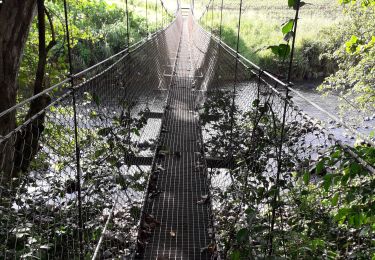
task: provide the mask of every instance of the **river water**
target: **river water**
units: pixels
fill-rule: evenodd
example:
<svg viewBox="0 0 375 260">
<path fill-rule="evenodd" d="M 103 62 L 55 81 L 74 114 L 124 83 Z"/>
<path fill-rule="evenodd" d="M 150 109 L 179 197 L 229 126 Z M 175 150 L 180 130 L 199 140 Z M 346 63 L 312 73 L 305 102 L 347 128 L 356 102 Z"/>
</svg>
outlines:
<svg viewBox="0 0 375 260">
<path fill-rule="evenodd" d="M 364 135 L 369 136 L 372 131 L 375 131 L 375 115 L 361 115 L 357 112 L 352 111 L 344 113 L 340 113 L 340 109 L 339 107 L 340 101 L 338 96 L 333 94 L 326 96 L 324 96 L 316 90 L 318 83 L 304 83 L 302 84 L 296 84 L 295 89 L 308 99 L 312 101 L 330 113 L 338 117 L 343 121 Z M 311 104 L 300 97 L 292 94 L 294 103 L 297 105 L 309 115 L 318 119 L 339 139 L 349 144 L 353 144 L 356 138 L 354 134 L 340 126 L 326 114 L 324 112 L 320 111 Z M 372 140 L 375 141 L 374 137 Z"/>
</svg>

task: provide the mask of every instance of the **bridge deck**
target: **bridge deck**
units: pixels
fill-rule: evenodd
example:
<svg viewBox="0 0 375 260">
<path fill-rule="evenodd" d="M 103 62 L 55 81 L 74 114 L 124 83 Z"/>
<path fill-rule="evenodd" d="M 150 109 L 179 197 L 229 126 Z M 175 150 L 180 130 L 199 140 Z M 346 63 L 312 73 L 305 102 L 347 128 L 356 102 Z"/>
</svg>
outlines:
<svg viewBox="0 0 375 260">
<path fill-rule="evenodd" d="M 166 108 L 162 123 L 162 131 L 159 138 L 160 148 L 159 154 L 165 154 L 165 156 L 157 156 L 156 163 L 165 169 L 157 178 L 157 189 L 162 192 L 154 198 L 147 201 L 145 211 L 159 221 L 160 225 L 154 229 L 144 250 L 144 259 L 210 259 L 209 253 L 204 248 L 210 245 L 209 204 L 205 199 L 208 193 L 207 174 L 204 158 L 201 154 L 201 130 L 198 116 L 195 111 L 198 92 L 193 89 L 194 69 L 191 61 L 187 19 L 184 20 L 182 36 L 175 69 L 176 73 L 173 77 Z"/>
</svg>

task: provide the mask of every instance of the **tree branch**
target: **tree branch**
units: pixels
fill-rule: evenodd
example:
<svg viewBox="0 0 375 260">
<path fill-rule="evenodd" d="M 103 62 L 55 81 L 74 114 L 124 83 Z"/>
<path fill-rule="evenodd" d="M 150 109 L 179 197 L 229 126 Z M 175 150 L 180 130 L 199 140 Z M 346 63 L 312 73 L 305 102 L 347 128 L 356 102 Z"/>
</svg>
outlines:
<svg viewBox="0 0 375 260">
<path fill-rule="evenodd" d="M 50 27 L 51 31 L 52 39 L 47 46 L 46 49 L 47 55 L 50 50 L 51 50 L 54 45 L 56 45 L 56 37 L 53 22 L 53 20 L 48 8 L 45 7 L 44 10 L 45 13 L 49 22 Z"/>
</svg>

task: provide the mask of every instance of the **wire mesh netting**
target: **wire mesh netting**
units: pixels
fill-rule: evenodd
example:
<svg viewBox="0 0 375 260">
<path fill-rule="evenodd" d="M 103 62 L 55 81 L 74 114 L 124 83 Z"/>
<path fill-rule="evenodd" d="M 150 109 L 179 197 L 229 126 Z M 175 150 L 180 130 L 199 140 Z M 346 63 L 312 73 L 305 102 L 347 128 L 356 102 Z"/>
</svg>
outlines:
<svg viewBox="0 0 375 260">
<path fill-rule="evenodd" d="M 296 224 L 307 225 L 304 218 L 292 219 L 288 213 L 297 210 L 300 204 L 293 196 L 295 189 L 302 189 L 294 177 L 303 176 L 303 181 L 333 183 L 340 165 L 355 163 L 357 172 L 373 172 L 373 168 L 359 155 L 336 139 L 315 120 L 294 105 L 289 93 L 290 86 L 248 61 L 220 40 L 203 29 L 189 12 L 188 16 L 177 13 L 175 20 L 166 28 L 110 58 L 1 113 L 0 118 L 16 117 L 19 122 L 25 121 L 0 139 L 0 237 L 2 241 L 0 259 L 37 257 L 44 259 L 105 258 L 123 258 L 130 257 L 168 259 L 206 259 L 220 257 L 227 259 L 240 249 L 244 249 L 248 256 L 262 257 L 266 255 L 283 255 L 287 247 L 295 247 L 297 257 L 301 256 L 298 246 L 287 241 L 298 241 L 299 230 L 294 230 Z M 367 184 L 361 181 L 361 175 L 356 173 L 345 189 Z M 371 245 L 372 236 L 366 236 L 356 244 L 360 250 Z M 337 153 L 336 160 L 329 161 L 325 155 Z M 373 197 L 369 196 L 363 204 L 371 203 Z"/>
<path fill-rule="evenodd" d="M 321 122 L 309 116 L 294 104 L 290 93 L 296 93 L 291 84 L 286 84 L 249 61 L 212 34 L 208 33 L 191 18 L 192 37 L 197 51 L 205 54 L 196 61 L 205 76 L 200 86 L 202 103 L 200 114 L 203 131 L 206 158 L 215 158 L 216 165 L 210 169 L 212 202 L 215 237 L 219 255 L 224 259 L 250 259 L 258 257 L 290 257 L 301 258 L 312 256 L 312 250 L 299 247 L 306 225 L 319 219 L 332 205 L 337 206 L 338 200 L 342 201 L 340 212 L 349 209 L 343 204 L 345 191 L 351 194 L 362 185 L 372 186 L 374 169 L 370 163 L 372 159 L 363 157 L 360 151 L 355 151 L 344 144 L 322 126 Z M 363 240 L 351 244 L 355 252 L 360 253 L 372 243 L 373 235 L 368 233 Z M 364 201 L 362 212 L 371 212 L 373 196 L 364 194 L 356 194 L 356 199 Z M 300 200 L 296 193 L 304 195 L 307 200 L 316 200 L 316 208 L 311 208 L 309 217 L 302 215 L 303 207 L 309 204 Z M 325 191 L 313 198 L 308 196 L 311 191 L 310 182 L 314 184 L 322 183 Z M 319 241 L 311 231 L 306 230 L 311 241 Z M 334 187 L 338 183 L 345 183 L 345 187 L 338 191 Z M 350 229 L 341 229 L 342 234 L 350 235 Z M 335 253 L 335 242 L 327 247 Z M 336 233 L 326 239 L 336 241 Z M 354 165 L 355 170 L 345 169 L 348 165 Z M 363 142 L 364 148 L 370 147 L 370 143 Z M 353 180 L 348 183 L 349 174 Z M 364 230 L 370 227 L 364 223 Z M 342 218 L 344 213 L 335 215 Z M 319 207 L 321 201 L 326 203 Z M 371 250 L 366 254 L 371 256 Z"/>
<path fill-rule="evenodd" d="M 97 253 L 97 257 L 104 258 L 129 255 L 137 235 L 137 227 L 150 167 L 146 157 L 152 156 L 154 144 L 161 124 L 160 119 L 154 118 L 150 112 L 162 112 L 170 79 L 164 76 L 170 68 L 164 66 L 173 62 L 169 59 L 176 51 L 181 23 L 181 19 L 179 15 L 166 29 L 151 35 L 146 41 L 142 41 L 106 61 L 77 74 L 72 79 L 73 86 L 66 80 L 6 111 L 1 114 L 2 117 L 26 114 L 24 123 L 0 139 L 1 159 L 0 165 L 1 175 L 1 209 L 0 234 L 2 241 L 0 258 L 10 259 L 31 257 L 61 259 L 69 259 L 92 256 L 100 238 L 101 246 Z M 38 103 L 40 110 L 26 113 L 33 102 Z M 136 163 L 132 161 L 135 156 L 141 157 Z M 77 159 L 80 167 L 77 175 Z"/>
</svg>

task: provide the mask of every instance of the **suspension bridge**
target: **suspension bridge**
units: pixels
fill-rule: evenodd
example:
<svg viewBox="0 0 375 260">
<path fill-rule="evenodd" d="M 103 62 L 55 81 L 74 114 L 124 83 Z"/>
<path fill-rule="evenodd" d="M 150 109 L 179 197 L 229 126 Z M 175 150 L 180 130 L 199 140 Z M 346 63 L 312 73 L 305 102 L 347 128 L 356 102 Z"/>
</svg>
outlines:
<svg viewBox="0 0 375 260">
<path fill-rule="evenodd" d="M 28 117 L 26 121 L 0 139 L 0 213 L 0 235 L 2 242 L 0 258 L 5 259 L 36 257 L 42 259 L 216 259 L 222 257 L 220 245 L 226 225 L 242 223 L 240 206 L 231 210 L 232 217 L 223 220 L 219 213 L 226 210 L 225 200 L 239 201 L 246 198 L 245 190 L 253 180 L 250 174 L 240 175 L 245 171 L 259 173 L 271 184 L 258 184 L 265 189 L 282 188 L 282 182 L 288 181 L 292 171 L 312 171 L 321 153 L 338 144 L 368 171 L 374 173 L 373 167 L 323 127 L 319 121 L 309 116 L 293 104 L 291 94 L 300 95 L 289 82 L 284 82 L 251 62 L 202 27 L 189 8 L 177 9 L 174 19 L 169 25 L 117 54 L 12 107 L 0 113 L 0 118 L 24 112 L 31 103 L 47 97 L 51 100 L 42 110 Z M 238 132 L 243 125 L 251 126 L 246 132 Z M 247 176 L 242 179 L 232 176 Z"/>
</svg>

